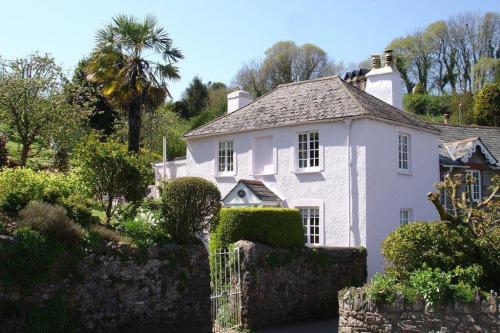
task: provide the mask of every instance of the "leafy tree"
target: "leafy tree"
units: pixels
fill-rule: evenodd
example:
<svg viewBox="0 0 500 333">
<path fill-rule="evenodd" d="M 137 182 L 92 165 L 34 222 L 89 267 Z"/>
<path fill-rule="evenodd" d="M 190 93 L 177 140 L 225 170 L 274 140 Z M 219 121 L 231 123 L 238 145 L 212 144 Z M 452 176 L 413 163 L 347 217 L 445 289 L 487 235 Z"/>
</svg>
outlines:
<svg viewBox="0 0 500 333">
<path fill-rule="evenodd" d="M 191 129 L 198 127 L 214 119 L 223 115 L 227 112 L 227 96 L 230 91 L 223 83 L 217 82 L 213 83 L 209 82 L 207 86 L 208 88 L 208 101 L 207 105 L 203 111 L 197 116 L 190 119 L 191 125 Z"/>
<path fill-rule="evenodd" d="M 69 103 L 78 105 L 87 109 L 90 113 L 88 118 L 89 126 L 93 129 L 100 131 L 107 136 L 111 135 L 114 131 L 115 122 L 118 116 L 118 112 L 112 107 L 99 88 L 98 84 L 89 80 L 85 72 L 85 68 L 89 63 L 89 59 L 83 58 L 85 59 L 80 60 L 74 71 L 71 82 L 68 82 L 65 86 L 65 90 Z"/>
<path fill-rule="evenodd" d="M 90 137 L 80 145 L 75 156 L 75 164 L 78 168 L 78 172 L 80 176 L 90 189 L 106 215 L 106 223 L 109 223 L 115 212 L 119 203 L 127 201 L 130 202 L 138 202 L 142 200 L 147 193 L 147 187 L 149 183 L 151 171 L 149 166 L 140 155 L 128 151 L 126 146 L 110 140 L 102 142 L 98 141 L 95 137 Z"/>
<path fill-rule="evenodd" d="M 169 103 L 161 106 L 152 112 L 145 114 L 143 124 L 143 131 L 142 131 L 144 146 L 147 150 L 161 154 L 163 145 L 162 139 L 164 135 L 167 140 L 167 155 L 169 159 L 186 155 L 186 143 L 182 138 L 183 134 L 189 130 L 189 126 L 188 121 L 182 118 L 172 110 L 174 107 L 174 103 Z"/>
<path fill-rule="evenodd" d="M 235 76 L 234 83 L 257 97 L 277 87 L 278 85 L 293 82 L 312 79 L 337 74 L 342 71 L 343 67 L 342 63 L 336 63 L 328 57 L 327 53 L 316 45 L 310 44 L 305 44 L 298 47 L 293 41 L 281 41 L 276 43 L 265 52 L 265 57 L 261 62 L 254 60 L 244 65 Z"/>
<path fill-rule="evenodd" d="M 475 120 L 479 125 L 496 126 L 500 126 L 500 83 L 494 84 L 490 83 L 485 85 L 479 92 L 476 96 L 475 104 L 474 109 L 474 116 Z"/>
<path fill-rule="evenodd" d="M 126 111 L 128 120 L 128 149 L 135 152 L 139 152 L 142 115 L 145 111 L 150 111 L 163 103 L 166 97 L 170 95 L 167 86 L 167 80 L 179 79 L 178 68 L 173 64 L 183 57 L 182 52 L 173 46 L 173 42 L 164 28 L 158 26 L 156 19 L 152 16 L 147 16 L 142 22 L 131 16 L 120 15 L 113 18 L 113 22 L 96 33 L 97 44 L 85 69 L 90 80 L 100 85 L 103 95 L 118 107 Z"/>
<path fill-rule="evenodd" d="M 20 165 L 25 166 L 28 158 L 36 155 L 41 151 L 31 152 L 32 145 L 37 141 L 42 143 L 41 147 L 48 146 L 50 142 L 70 139 L 72 135 L 67 134 L 74 130 L 81 130 L 80 116 L 78 111 L 67 103 L 62 91 L 62 86 L 64 79 L 61 69 L 55 62 L 53 58 L 47 55 L 43 56 L 35 54 L 25 58 L 2 63 L 3 70 L 0 79 L 0 118 L 8 124 L 10 128 L 14 129 L 16 134 L 20 139 L 22 147 L 21 152 Z"/>
<path fill-rule="evenodd" d="M 208 89 L 206 85 L 197 77 L 195 77 L 190 84 L 186 90 L 184 96 L 184 100 L 186 104 L 187 108 L 187 114 L 180 114 L 185 118 L 189 118 L 197 115 L 201 113 L 208 104 Z"/>
</svg>

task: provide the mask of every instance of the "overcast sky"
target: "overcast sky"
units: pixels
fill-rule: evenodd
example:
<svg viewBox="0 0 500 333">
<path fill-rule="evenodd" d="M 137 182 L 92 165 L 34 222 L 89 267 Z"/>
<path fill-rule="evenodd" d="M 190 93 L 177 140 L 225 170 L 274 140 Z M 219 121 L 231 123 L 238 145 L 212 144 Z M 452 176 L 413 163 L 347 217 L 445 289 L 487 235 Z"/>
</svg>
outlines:
<svg viewBox="0 0 500 333">
<path fill-rule="evenodd" d="M 469 11 L 484 13 L 488 11 L 500 12 L 500 1 L 488 0 L 379 1 L 367 0 L 320 1 L 268 0 L 225 1 L 115 0 L 83 0 L 79 1 L 51 0 L 7 0 L 0 3 L 0 56 L 7 59 L 25 56 L 34 51 L 51 53 L 68 72 L 74 68 L 79 59 L 89 54 L 93 47 L 95 31 L 109 22 L 114 15 L 125 14 L 141 17 L 153 13 L 170 34 L 176 46 L 183 51 L 185 58 L 179 64 L 182 80 L 169 84 L 174 98 L 178 98 L 191 79 L 197 74 L 205 81 L 218 81 L 229 83 L 242 64 L 250 59 L 262 57 L 264 51 L 274 43 L 281 40 L 292 40 L 299 44 L 312 42 L 324 49 L 333 58 L 348 63 L 361 61 L 372 53 L 381 51 L 394 38 L 414 31 L 434 21 Z"/>
</svg>

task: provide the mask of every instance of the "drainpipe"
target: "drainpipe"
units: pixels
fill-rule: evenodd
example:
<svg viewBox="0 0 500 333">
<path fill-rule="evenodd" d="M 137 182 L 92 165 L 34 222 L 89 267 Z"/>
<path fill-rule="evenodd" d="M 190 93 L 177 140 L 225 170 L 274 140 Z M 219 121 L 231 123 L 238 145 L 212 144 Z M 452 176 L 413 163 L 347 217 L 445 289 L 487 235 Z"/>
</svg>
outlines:
<svg viewBox="0 0 500 333">
<path fill-rule="evenodd" d="M 347 175 L 348 193 L 347 198 L 348 196 L 348 246 L 351 247 L 351 241 L 352 219 L 352 178 L 351 152 L 350 133 L 352 119 L 345 119 L 344 122 L 346 125 L 346 138 L 347 160 Z"/>
</svg>

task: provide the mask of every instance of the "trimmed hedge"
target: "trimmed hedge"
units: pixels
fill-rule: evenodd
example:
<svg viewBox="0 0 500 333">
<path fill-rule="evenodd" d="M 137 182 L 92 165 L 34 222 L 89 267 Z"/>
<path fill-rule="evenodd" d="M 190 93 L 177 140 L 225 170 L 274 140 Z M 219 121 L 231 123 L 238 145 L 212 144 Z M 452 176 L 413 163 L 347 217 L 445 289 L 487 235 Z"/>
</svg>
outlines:
<svg viewBox="0 0 500 333">
<path fill-rule="evenodd" d="M 304 232 L 299 211 L 297 209 L 279 208 L 222 208 L 220 214 L 220 221 L 215 231 L 211 233 L 210 242 L 210 249 L 212 253 L 216 249 L 224 248 L 239 240 L 246 240 L 260 243 L 275 247 L 285 248 L 298 247 L 304 247 Z"/>
</svg>

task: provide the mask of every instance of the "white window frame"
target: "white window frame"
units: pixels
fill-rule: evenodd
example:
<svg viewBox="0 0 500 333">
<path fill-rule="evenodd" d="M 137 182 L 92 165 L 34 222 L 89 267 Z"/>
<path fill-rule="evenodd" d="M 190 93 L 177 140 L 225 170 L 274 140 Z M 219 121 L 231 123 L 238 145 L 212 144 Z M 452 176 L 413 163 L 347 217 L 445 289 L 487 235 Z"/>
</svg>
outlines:
<svg viewBox="0 0 500 333">
<path fill-rule="evenodd" d="M 221 177 L 232 176 L 236 176 L 236 165 L 237 165 L 234 141 L 230 139 L 224 139 L 216 141 L 215 151 L 214 168 L 215 172 L 215 176 Z M 227 152 L 222 156 L 221 155 L 221 144 L 225 144 L 224 150 Z M 224 166 L 221 171 L 221 157 L 224 159 Z M 226 153 L 229 151 L 233 153 L 230 154 Z"/>
<path fill-rule="evenodd" d="M 471 200 L 475 202 L 479 202 L 482 198 L 482 185 L 481 172 L 482 171 L 473 169 L 471 170 L 466 170 L 467 173 L 470 173 L 475 180 L 473 184 L 472 185 L 472 194 L 470 194 L 471 198 Z M 467 184 L 467 191 L 469 191 L 469 187 Z"/>
<path fill-rule="evenodd" d="M 405 225 L 412 221 L 412 209 L 406 208 L 402 208 L 401 210 L 400 208 L 399 219 L 399 224 L 400 226 Z"/>
<path fill-rule="evenodd" d="M 411 174 L 411 136 L 409 133 L 399 132 L 397 134 L 397 159 L 398 173 L 407 174 Z M 402 147 L 401 140 L 402 138 L 406 138 L 406 143 L 404 143 L 406 146 L 406 151 L 404 151 L 404 144 Z M 406 167 L 403 165 L 406 161 Z M 406 156 L 403 155 L 406 154 Z"/>
<path fill-rule="evenodd" d="M 314 247 L 315 246 L 325 246 L 325 231 L 324 223 L 325 219 L 324 216 L 325 212 L 324 205 L 324 201 L 321 199 L 305 198 L 303 199 L 299 199 L 291 200 L 288 204 L 289 207 L 297 209 L 306 208 L 318 208 L 319 216 L 319 243 L 315 244 L 310 244 L 306 243 L 306 246 Z"/>
<path fill-rule="evenodd" d="M 298 207 L 301 217 L 302 223 L 304 230 L 305 244 L 308 246 L 316 246 L 320 245 L 321 233 L 320 208 L 316 206 L 310 207 Z M 315 239 L 311 243 L 311 238 Z"/>
<path fill-rule="evenodd" d="M 322 144 L 321 134 L 319 130 L 315 129 L 305 130 L 294 133 L 295 137 L 294 139 L 295 143 L 291 148 L 292 149 L 291 154 L 292 161 L 291 162 L 292 168 L 292 172 L 297 173 L 314 173 L 323 171 L 324 161 L 324 148 Z M 300 165 L 301 144 L 299 140 L 302 135 L 306 135 L 307 139 L 305 143 L 306 147 L 305 154 L 307 155 L 302 160 L 306 161 L 307 165 L 302 167 Z M 311 159 L 311 151 L 314 150 L 317 154 L 317 165 L 312 166 L 310 165 Z M 310 146 L 311 142 L 316 142 L 316 140 L 312 141 L 311 139 L 311 135 L 317 133 L 317 150 L 316 148 L 311 150 Z"/>
</svg>

